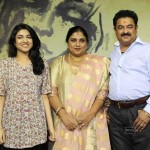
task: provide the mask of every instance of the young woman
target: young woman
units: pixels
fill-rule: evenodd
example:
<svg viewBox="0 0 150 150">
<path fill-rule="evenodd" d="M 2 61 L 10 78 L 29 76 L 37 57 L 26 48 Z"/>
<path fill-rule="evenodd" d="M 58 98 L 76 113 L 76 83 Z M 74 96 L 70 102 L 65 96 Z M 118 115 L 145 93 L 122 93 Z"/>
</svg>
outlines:
<svg viewBox="0 0 150 150">
<path fill-rule="evenodd" d="M 87 150 L 110 149 L 110 145 L 109 141 L 107 125 L 106 121 L 106 117 L 103 111 L 103 105 L 108 92 L 108 85 L 109 73 L 108 69 L 109 65 L 109 60 L 105 57 L 97 56 L 93 54 L 87 54 L 88 40 L 88 35 L 84 28 L 76 26 L 69 29 L 66 37 L 66 41 L 68 48 L 68 53 L 53 60 L 50 65 L 51 70 L 52 92 L 49 97 L 50 103 L 56 114 L 54 117 L 56 132 L 56 141 L 53 148 L 55 150 L 62 150 L 66 149 L 75 150 Z"/>
<path fill-rule="evenodd" d="M 51 92 L 51 86 L 49 74 L 49 68 L 47 62 L 42 59 L 40 55 L 40 49 L 41 43 L 37 35 L 33 29 L 29 25 L 25 24 L 20 24 L 15 26 L 10 36 L 9 43 L 8 58 L 6 59 L 0 60 L 0 144 L 4 143 L 4 149 L 9 150 L 17 149 L 36 150 L 44 150 L 45 144 L 47 140 L 47 126 L 50 133 L 50 138 L 53 142 L 55 139 L 54 130 L 53 125 L 48 97 L 47 95 Z"/>
</svg>

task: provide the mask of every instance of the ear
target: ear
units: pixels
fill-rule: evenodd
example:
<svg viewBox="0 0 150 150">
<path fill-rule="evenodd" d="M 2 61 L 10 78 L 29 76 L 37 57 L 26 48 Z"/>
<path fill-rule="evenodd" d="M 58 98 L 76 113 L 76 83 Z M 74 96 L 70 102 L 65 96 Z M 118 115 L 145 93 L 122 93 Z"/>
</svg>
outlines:
<svg viewBox="0 0 150 150">
<path fill-rule="evenodd" d="M 116 31 L 116 27 L 113 27 L 114 31 Z"/>
<path fill-rule="evenodd" d="M 69 46 L 68 47 L 69 44 L 67 42 L 67 50 Z"/>
<path fill-rule="evenodd" d="M 86 50 L 88 50 L 89 45 L 88 41 L 86 45 Z"/>
</svg>

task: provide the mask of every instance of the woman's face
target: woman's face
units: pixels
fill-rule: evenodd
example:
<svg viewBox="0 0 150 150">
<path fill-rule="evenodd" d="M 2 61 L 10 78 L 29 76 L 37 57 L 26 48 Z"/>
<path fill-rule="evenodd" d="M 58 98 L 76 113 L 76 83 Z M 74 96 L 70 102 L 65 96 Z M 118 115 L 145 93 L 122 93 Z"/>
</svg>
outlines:
<svg viewBox="0 0 150 150">
<path fill-rule="evenodd" d="M 79 32 L 74 32 L 70 37 L 67 44 L 68 45 L 68 49 L 71 54 L 76 57 L 79 57 L 83 55 L 84 54 L 85 54 L 87 47 L 87 42 L 86 38 L 83 34 L 82 32 L 78 31 Z"/>
<path fill-rule="evenodd" d="M 28 30 L 24 29 L 21 29 L 16 35 L 15 42 L 16 43 L 14 43 L 17 49 L 17 52 L 25 53 L 29 53 L 30 50 L 33 46 L 33 41 L 31 36 Z"/>
</svg>

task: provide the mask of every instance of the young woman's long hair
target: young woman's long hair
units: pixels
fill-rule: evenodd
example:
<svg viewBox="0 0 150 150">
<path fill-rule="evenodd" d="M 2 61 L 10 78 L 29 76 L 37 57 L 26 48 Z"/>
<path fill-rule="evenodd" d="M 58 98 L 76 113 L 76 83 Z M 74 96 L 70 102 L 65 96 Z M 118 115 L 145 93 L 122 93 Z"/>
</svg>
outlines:
<svg viewBox="0 0 150 150">
<path fill-rule="evenodd" d="M 32 63 L 33 69 L 33 71 L 35 75 L 39 75 L 42 74 L 42 73 L 44 69 L 44 63 L 40 53 L 41 43 L 36 33 L 29 25 L 21 23 L 21 24 L 16 25 L 12 31 L 12 32 L 9 39 L 8 44 L 9 42 L 8 57 L 16 57 L 17 55 L 17 49 L 15 45 L 16 39 L 16 35 L 21 29 L 25 29 L 28 30 L 32 38 L 33 42 L 33 46 L 30 50 L 29 53 L 29 57 Z"/>
</svg>

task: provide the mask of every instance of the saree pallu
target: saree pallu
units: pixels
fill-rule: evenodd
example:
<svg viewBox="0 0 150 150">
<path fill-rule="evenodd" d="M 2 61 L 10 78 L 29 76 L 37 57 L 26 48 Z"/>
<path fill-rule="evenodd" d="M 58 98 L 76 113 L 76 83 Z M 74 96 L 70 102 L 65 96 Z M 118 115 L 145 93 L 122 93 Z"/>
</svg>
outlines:
<svg viewBox="0 0 150 150">
<path fill-rule="evenodd" d="M 72 75 L 69 64 L 65 61 L 65 55 L 57 58 L 51 63 L 51 71 L 52 87 L 53 91 L 50 96 L 58 95 L 67 112 L 75 116 L 76 117 L 85 112 L 89 111 L 97 96 L 100 100 L 105 100 L 108 93 L 108 83 L 109 75 L 108 77 L 109 71 L 108 73 L 109 62 L 107 58 L 98 56 L 91 54 L 86 54 L 85 58 L 80 67 L 76 75 Z M 106 117 L 103 107 L 92 120 L 87 128 L 83 130 L 76 129 L 73 131 L 68 131 L 59 118 L 55 115 L 54 119 L 56 132 L 56 141 L 54 145 L 53 150 L 110 150 L 110 145 Z"/>
</svg>

